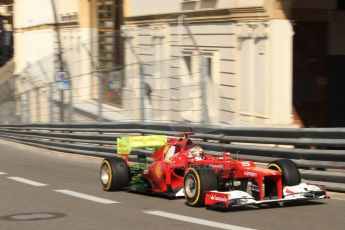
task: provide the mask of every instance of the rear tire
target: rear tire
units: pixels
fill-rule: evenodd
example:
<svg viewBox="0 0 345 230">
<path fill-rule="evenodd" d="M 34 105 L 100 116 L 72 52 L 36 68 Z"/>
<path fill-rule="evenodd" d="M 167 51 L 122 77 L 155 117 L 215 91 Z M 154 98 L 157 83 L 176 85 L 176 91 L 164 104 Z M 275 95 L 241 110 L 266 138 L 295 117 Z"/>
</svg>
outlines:
<svg viewBox="0 0 345 230">
<path fill-rule="evenodd" d="M 273 161 L 268 164 L 267 168 L 273 170 L 278 171 L 282 173 L 282 183 L 283 187 L 286 186 L 292 186 L 297 185 L 301 183 L 301 176 L 297 166 L 289 159 L 280 159 Z M 266 179 L 265 182 L 265 196 L 275 196 L 277 192 L 276 191 L 276 186 L 274 182 L 272 180 Z"/>
<path fill-rule="evenodd" d="M 217 190 L 218 188 L 218 180 L 217 176 L 213 170 L 213 169 L 208 166 L 202 165 L 197 165 L 187 169 L 184 178 L 184 191 L 187 204 L 191 206 L 204 206 L 205 200 L 206 191 Z"/>
<path fill-rule="evenodd" d="M 103 190 L 108 191 L 112 191 L 121 190 L 128 186 L 130 181 L 130 171 L 128 166 L 126 162 L 123 158 L 114 156 L 116 157 L 111 157 L 104 159 L 101 166 L 100 175 L 101 182 L 103 186 Z"/>
</svg>

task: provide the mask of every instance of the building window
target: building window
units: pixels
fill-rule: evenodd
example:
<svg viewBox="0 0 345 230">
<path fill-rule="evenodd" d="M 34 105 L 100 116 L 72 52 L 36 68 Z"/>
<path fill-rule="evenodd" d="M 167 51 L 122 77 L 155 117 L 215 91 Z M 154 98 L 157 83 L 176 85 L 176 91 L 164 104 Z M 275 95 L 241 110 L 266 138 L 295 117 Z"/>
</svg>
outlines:
<svg viewBox="0 0 345 230">
<path fill-rule="evenodd" d="M 205 71 L 208 77 L 208 78 L 212 80 L 213 76 L 213 68 L 212 61 L 212 57 L 206 57 L 205 60 Z"/>
<path fill-rule="evenodd" d="M 98 1 L 98 23 L 99 45 L 98 43 L 99 49 L 99 58 L 100 66 L 103 67 L 108 68 L 114 66 L 115 62 L 113 53 L 115 49 L 113 37 L 114 37 L 114 30 L 113 21 L 114 23 L 113 14 L 114 14 L 113 9 L 113 2 L 108 0 Z M 108 46 L 112 47 L 110 51 L 110 52 L 106 49 L 103 48 L 108 47 Z"/>
<path fill-rule="evenodd" d="M 154 37 L 153 40 L 153 44 L 155 48 L 155 72 L 156 72 L 155 74 L 157 77 L 162 76 L 164 76 L 164 67 L 166 64 L 164 60 L 165 58 L 164 50 L 165 52 L 165 50 L 163 46 L 164 42 L 164 38 L 162 37 Z"/>
<path fill-rule="evenodd" d="M 76 22 L 78 19 L 78 15 L 75 11 L 74 13 L 68 14 L 62 14 L 60 15 L 62 23 L 63 22 Z"/>
<path fill-rule="evenodd" d="M 266 106 L 267 106 L 266 97 L 267 86 L 266 75 L 266 40 L 268 39 L 262 38 L 253 39 L 251 38 L 246 38 L 241 40 L 240 50 L 241 54 L 240 75 L 240 82 L 241 111 L 243 115 L 264 117 L 267 115 L 267 111 Z"/>
<path fill-rule="evenodd" d="M 120 25 L 122 21 L 122 5 L 120 0 L 97 0 L 97 7 L 98 41 L 98 59 L 99 67 L 106 70 L 103 73 L 103 81 L 102 83 L 105 101 L 111 104 L 121 106 L 121 90 L 123 82 L 123 76 L 121 70 L 123 64 L 122 45 L 122 39 L 120 35 L 117 31 L 120 29 Z"/>
<path fill-rule="evenodd" d="M 185 56 L 183 57 L 185 68 L 186 66 L 187 74 L 191 75 L 192 73 L 192 59 L 191 55 L 189 56 Z"/>
<path fill-rule="evenodd" d="M 249 112 L 250 110 L 250 82 L 251 84 L 250 67 L 249 65 L 250 61 L 250 52 L 249 54 L 251 40 L 249 39 L 243 39 L 241 42 L 240 50 L 241 54 L 241 64 L 240 73 L 241 71 L 240 77 L 241 91 L 240 89 L 241 95 L 240 94 L 241 100 L 241 111 L 245 112 Z"/>
<path fill-rule="evenodd" d="M 255 95 L 253 99 L 254 101 L 255 99 L 254 108 L 254 113 L 262 115 L 266 113 L 266 99 L 265 101 L 266 93 L 266 88 L 265 90 L 266 84 L 266 67 L 265 69 L 266 63 L 266 55 L 265 51 L 266 51 L 265 43 L 266 39 L 256 39 L 255 42 L 255 77 L 254 82 L 255 86 L 253 87 L 254 89 Z"/>
<path fill-rule="evenodd" d="M 345 10 L 345 1 L 343 0 L 338 0 L 338 10 Z"/>
</svg>

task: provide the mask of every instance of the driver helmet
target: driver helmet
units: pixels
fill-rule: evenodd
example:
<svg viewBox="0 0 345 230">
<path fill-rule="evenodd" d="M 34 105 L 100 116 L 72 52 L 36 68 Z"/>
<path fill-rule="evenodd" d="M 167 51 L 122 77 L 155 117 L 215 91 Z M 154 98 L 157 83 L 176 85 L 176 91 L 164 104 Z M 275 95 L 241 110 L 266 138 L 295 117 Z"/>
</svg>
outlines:
<svg viewBox="0 0 345 230">
<path fill-rule="evenodd" d="M 195 146 L 191 148 L 189 152 L 190 157 L 196 157 L 200 158 L 203 157 L 204 153 L 203 149 L 199 146 Z"/>
</svg>

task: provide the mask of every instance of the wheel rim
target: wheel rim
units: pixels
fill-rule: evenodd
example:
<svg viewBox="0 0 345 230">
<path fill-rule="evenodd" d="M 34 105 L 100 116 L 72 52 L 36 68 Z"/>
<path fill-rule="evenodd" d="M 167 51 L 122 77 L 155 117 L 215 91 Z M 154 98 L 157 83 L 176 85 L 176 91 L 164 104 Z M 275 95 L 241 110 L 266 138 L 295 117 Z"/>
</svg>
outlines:
<svg viewBox="0 0 345 230">
<path fill-rule="evenodd" d="M 107 185 L 109 183 L 110 177 L 110 171 L 107 165 L 105 164 L 104 163 L 101 169 L 101 180 L 104 185 Z"/>
<path fill-rule="evenodd" d="M 190 198 L 194 197 L 197 191 L 197 182 L 195 177 L 193 177 L 195 176 L 191 174 L 187 176 L 185 184 L 185 192 L 187 197 Z"/>
</svg>

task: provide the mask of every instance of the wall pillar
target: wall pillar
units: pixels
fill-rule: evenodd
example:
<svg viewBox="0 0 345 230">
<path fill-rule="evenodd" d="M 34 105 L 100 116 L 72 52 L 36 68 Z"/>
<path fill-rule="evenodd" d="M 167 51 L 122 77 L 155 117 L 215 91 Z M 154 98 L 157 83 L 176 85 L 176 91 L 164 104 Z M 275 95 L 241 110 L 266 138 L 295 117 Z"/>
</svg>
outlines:
<svg viewBox="0 0 345 230">
<path fill-rule="evenodd" d="M 293 71 L 292 67 L 293 51 L 293 34 L 294 34 L 292 25 L 290 21 L 285 19 L 275 19 L 270 21 L 270 46 L 271 54 L 270 58 L 271 80 L 270 95 L 271 103 L 271 124 L 280 124 L 285 125 L 292 124 L 292 93 Z"/>
</svg>

